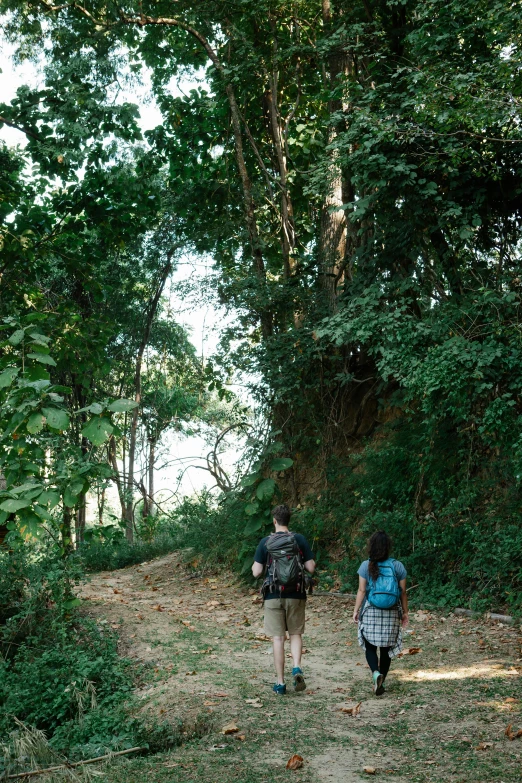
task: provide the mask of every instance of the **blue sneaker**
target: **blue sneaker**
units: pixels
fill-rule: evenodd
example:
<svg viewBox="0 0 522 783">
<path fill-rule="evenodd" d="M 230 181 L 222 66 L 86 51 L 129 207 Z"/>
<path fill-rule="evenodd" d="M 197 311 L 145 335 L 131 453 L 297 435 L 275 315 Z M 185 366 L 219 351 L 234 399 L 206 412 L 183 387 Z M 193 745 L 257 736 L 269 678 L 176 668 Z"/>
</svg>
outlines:
<svg viewBox="0 0 522 783">
<path fill-rule="evenodd" d="M 285 695 L 286 693 L 286 684 L 274 684 L 273 688 L 273 692 L 278 695 Z"/>
<path fill-rule="evenodd" d="M 295 666 L 292 670 L 294 689 L 296 692 L 300 692 L 306 690 L 306 685 L 304 677 L 301 668 Z"/>
<path fill-rule="evenodd" d="M 378 671 L 374 671 L 372 676 L 373 690 L 375 695 L 378 696 L 383 695 L 385 691 L 383 684 L 384 678 Z"/>
</svg>

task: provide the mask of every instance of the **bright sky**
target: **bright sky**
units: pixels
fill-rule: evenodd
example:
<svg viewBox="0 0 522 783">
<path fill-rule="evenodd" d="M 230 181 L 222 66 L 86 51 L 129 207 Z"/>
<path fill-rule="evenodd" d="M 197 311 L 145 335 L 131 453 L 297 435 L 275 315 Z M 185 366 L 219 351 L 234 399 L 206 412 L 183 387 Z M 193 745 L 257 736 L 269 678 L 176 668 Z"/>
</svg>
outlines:
<svg viewBox="0 0 522 783">
<path fill-rule="evenodd" d="M 215 351 L 222 329 L 228 322 L 223 311 L 214 306 L 209 306 L 198 301 L 187 301 L 175 292 L 175 284 L 183 281 L 187 277 L 203 279 L 211 273 L 212 262 L 210 258 L 188 256 L 182 259 L 172 279 L 172 286 L 167 295 L 176 320 L 188 328 L 190 335 L 199 355 L 208 357 Z M 184 472 L 179 488 L 180 495 L 192 494 L 205 486 L 212 487 L 215 480 L 206 472 L 194 466 L 204 464 L 203 459 L 209 449 L 200 436 L 181 438 L 171 434 L 165 441 L 165 461 L 171 464 L 157 472 L 155 479 L 156 491 L 161 490 L 160 496 L 167 499 L 178 485 L 178 474 L 183 468 Z M 35 86 L 43 85 L 43 79 L 36 66 L 27 62 L 15 66 L 12 59 L 14 48 L 3 41 L 0 53 L 0 102 L 9 102 L 15 97 L 16 91 L 23 83 Z M 139 105 L 141 118 L 140 123 L 143 131 L 156 127 L 162 120 L 161 114 L 150 94 L 150 89 L 145 78 L 143 85 L 132 88 L 132 92 L 120 93 L 119 100 L 133 102 Z M 11 146 L 25 146 L 26 141 L 24 133 L 5 126 L 0 129 L 0 138 Z M 186 92 L 204 80 L 183 78 L 170 86 L 174 95 Z M 239 445 L 231 447 L 223 459 L 224 467 L 231 469 L 237 457 Z M 243 399 L 247 399 L 242 389 L 234 385 L 234 391 Z M 114 508 L 116 498 L 110 500 Z"/>
</svg>

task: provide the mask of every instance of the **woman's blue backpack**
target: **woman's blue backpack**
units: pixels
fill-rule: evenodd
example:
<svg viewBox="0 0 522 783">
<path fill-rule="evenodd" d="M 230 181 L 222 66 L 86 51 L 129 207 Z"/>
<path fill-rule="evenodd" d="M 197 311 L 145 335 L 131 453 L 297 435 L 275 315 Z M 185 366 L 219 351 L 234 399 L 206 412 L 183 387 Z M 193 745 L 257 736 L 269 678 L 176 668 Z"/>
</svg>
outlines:
<svg viewBox="0 0 522 783">
<path fill-rule="evenodd" d="M 386 560 L 378 563 L 379 571 L 379 576 L 375 582 L 369 574 L 367 593 L 367 600 L 374 607 L 382 609 L 390 609 L 394 607 L 399 603 L 401 592 L 394 565 L 396 560 L 390 558 Z"/>
</svg>

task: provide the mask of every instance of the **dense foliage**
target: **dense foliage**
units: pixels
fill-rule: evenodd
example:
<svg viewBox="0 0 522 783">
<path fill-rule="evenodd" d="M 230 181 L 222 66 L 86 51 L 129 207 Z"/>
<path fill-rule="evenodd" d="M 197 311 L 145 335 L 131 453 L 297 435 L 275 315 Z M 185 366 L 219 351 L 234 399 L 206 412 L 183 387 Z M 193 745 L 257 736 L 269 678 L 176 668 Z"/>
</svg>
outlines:
<svg viewBox="0 0 522 783">
<path fill-rule="evenodd" d="M 176 522 L 187 520 L 185 543 L 208 553 L 219 542 L 247 572 L 254 542 L 269 523 L 272 500 L 287 497 L 326 563 L 336 564 L 340 585 L 350 587 L 366 533 L 386 525 L 422 599 L 450 604 L 474 600 L 484 606 L 519 608 L 522 565 L 520 535 L 522 457 L 521 400 L 520 244 L 522 189 L 520 114 L 521 10 L 517 4 L 479 0 L 358 0 L 354 3 L 266 0 L 257 3 L 90 0 L 55 5 L 49 0 L 1 0 L 5 34 L 18 45 L 18 57 L 42 61 L 44 86 L 19 88 L 15 102 L 0 105 L 0 121 L 25 133 L 25 150 L 1 149 L 0 192 L 3 353 L 0 366 L 1 519 L 13 533 L 58 533 L 63 555 L 71 548 L 73 516 L 77 542 L 85 535 L 84 493 L 97 487 L 102 522 L 104 484 L 116 482 L 128 539 L 136 530 L 135 506 L 140 501 L 144 520 L 154 515 L 153 468 L 146 483 L 136 479 L 136 453 L 142 447 L 151 468 L 164 429 L 207 418 L 222 425 L 239 419 L 209 406 L 212 395 L 227 396 L 223 384 L 231 373 L 244 373 L 263 416 L 260 434 L 249 433 L 243 482 L 235 488 L 214 470 L 225 494 L 217 503 L 188 501 Z M 213 296 L 237 316 L 212 363 L 202 366 L 183 331 L 173 321 L 162 298 L 180 252 L 208 254 L 214 259 L 213 291 L 200 290 L 199 297 Z M 118 85 L 147 78 L 163 121 L 141 137 L 136 106 L 118 100 Z M 186 94 L 172 88 L 177 78 L 188 73 L 201 81 Z"/>
</svg>

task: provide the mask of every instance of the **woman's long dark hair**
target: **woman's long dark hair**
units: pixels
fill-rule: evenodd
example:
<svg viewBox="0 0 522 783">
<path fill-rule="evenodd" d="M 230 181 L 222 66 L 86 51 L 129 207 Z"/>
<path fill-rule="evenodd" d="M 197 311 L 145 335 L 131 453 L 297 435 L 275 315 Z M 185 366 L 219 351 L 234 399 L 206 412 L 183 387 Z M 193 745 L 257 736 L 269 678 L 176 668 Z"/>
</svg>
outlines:
<svg viewBox="0 0 522 783">
<path fill-rule="evenodd" d="M 369 562 L 369 575 L 375 582 L 379 576 L 379 572 L 378 563 L 388 559 L 392 543 L 390 538 L 385 531 L 378 531 L 373 534 L 369 540 L 368 548 Z"/>
</svg>

